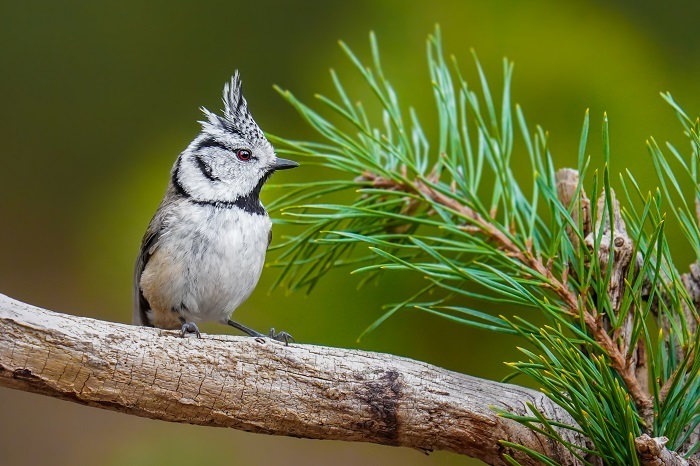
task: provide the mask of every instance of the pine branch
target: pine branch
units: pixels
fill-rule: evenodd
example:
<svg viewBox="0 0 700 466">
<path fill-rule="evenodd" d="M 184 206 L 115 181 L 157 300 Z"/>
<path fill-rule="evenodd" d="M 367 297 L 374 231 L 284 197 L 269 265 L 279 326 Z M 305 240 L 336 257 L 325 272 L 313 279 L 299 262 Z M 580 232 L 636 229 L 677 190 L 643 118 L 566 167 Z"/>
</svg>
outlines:
<svg viewBox="0 0 700 466">
<path fill-rule="evenodd" d="M 688 275 L 677 272 L 665 234 L 666 215 L 661 206 L 667 204 L 700 259 L 700 229 L 697 204 L 691 208 L 667 159 L 672 158 L 681 165 L 680 173 L 700 187 L 700 120 L 691 120 L 667 93 L 664 97 L 676 111 L 693 148 L 689 158 L 667 144 L 670 157 L 651 139 L 648 147 L 659 176 L 660 190 L 645 194 L 629 171 L 621 180 L 624 204 L 618 200 L 610 182 L 610 138 L 606 114 L 602 123 L 604 168 L 590 173 L 586 148 L 590 116 L 586 113 L 582 130 L 577 169 L 556 172 L 543 128 L 530 133 L 522 109 L 510 105 L 511 64 L 504 61 L 504 88 L 499 112 L 480 64 L 475 58 L 481 89 L 477 93 L 469 88 L 454 59 L 452 69 L 444 61 L 439 30 L 428 41 L 428 63 L 436 101 L 439 136 L 432 149 L 415 112 L 404 119 L 397 94 L 382 71 L 376 39 L 371 35 L 372 67 L 365 66 L 346 46 L 342 46 L 382 106 L 382 125 L 375 125 L 360 103 L 353 103 L 336 75 L 331 73 L 340 101 L 320 96 L 320 102 L 358 132 L 347 132 L 287 92 L 281 92 L 325 142 L 307 142 L 273 138 L 280 149 L 336 171 L 338 192 L 356 190 L 357 195 L 347 202 L 318 204 L 329 192 L 310 183 L 290 187 L 283 200 L 273 206 L 284 215 L 284 222 L 304 229 L 284 244 L 277 265 L 283 268 L 280 280 L 294 290 L 313 287 L 332 266 L 352 265 L 371 279 L 383 270 L 416 272 L 428 282 L 425 287 L 402 302 L 387 305 L 389 310 L 367 329 L 372 330 L 402 308 L 412 307 L 473 327 L 521 337 L 529 346 L 521 349 L 527 360 L 510 364 L 517 372 L 531 377 L 551 399 L 568 411 L 595 447 L 592 453 L 607 464 L 636 464 L 639 460 L 633 440 L 644 432 L 667 438 L 673 450 L 692 457 L 700 451 L 700 338 L 697 333 L 700 298 L 697 262 Z M 519 126 L 533 176 L 533 189 L 525 194 L 512 168 L 515 123 Z M 530 315 L 508 318 L 465 307 L 463 298 L 486 302 L 491 310 L 502 303 L 541 313 L 547 324 L 534 323 Z M 582 452 L 560 440 L 541 412 L 528 419 L 513 417 L 578 455 Z M 595 204 L 587 199 L 584 184 L 600 196 Z M 547 461 L 523 447 L 532 457 Z M 362 254 L 363 245 L 373 254 Z"/>
<path fill-rule="evenodd" d="M 614 343 L 595 308 L 591 309 L 580 306 L 577 297 L 564 282 L 564 277 L 557 278 L 540 258 L 535 256 L 530 247 L 524 250 L 493 224 L 492 220 L 487 220 L 473 210 L 453 198 L 449 198 L 432 187 L 430 182 L 418 179 L 402 183 L 381 177 L 374 173 L 364 172 L 363 179 L 371 182 L 373 187 L 418 194 L 427 199 L 431 204 L 436 203 L 448 209 L 453 213 L 469 221 L 469 230 L 476 230 L 483 234 L 500 249 L 523 265 L 533 270 L 544 279 L 544 283 L 564 302 L 566 314 L 575 319 L 582 318 L 586 326 L 597 342 L 610 357 L 613 367 L 621 376 L 647 424 L 651 426 L 653 415 L 653 401 L 650 395 L 637 377 L 636 364 L 630 364 L 626 356 L 629 346 L 629 342 L 621 347 Z M 619 204 L 615 202 L 615 217 L 617 221 L 614 244 L 618 250 L 626 245 L 627 255 L 617 254 L 612 269 L 616 269 L 615 278 L 611 280 L 610 289 L 615 288 L 617 294 L 610 297 L 617 296 L 618 306 L 632 251 L 631 240 L 627 237 L 621 217 Z M 609 255 L 611 228 L 609 224 L 603 231 L 603 236 L 609 240 L 600 243 L 598 255 L 603 259 L 607 259 Z M 586 235 L 586 244 L 594 248 L 593 235 Z M 618 265 L 627 260 L 625 265 Z"/>
</svg>

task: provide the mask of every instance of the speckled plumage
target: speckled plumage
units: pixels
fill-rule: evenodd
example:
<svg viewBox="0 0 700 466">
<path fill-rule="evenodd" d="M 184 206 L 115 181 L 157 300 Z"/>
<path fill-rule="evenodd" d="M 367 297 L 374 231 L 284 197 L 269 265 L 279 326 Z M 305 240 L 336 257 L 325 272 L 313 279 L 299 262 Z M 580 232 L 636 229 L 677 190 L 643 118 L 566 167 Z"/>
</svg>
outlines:
<svg viewBox="0 0 700 466">
<path fill-rule="evenodd" d="M 232 325 L 254 336 L 261 334 L 229 320 L 232 313 L 253 291 L 261 274 L 270 237 L 271 221 L 260 201 L 259 194 L 264 183 L 274 171 L 298 166 L 293 161 L 277 158 L 271 145 L 253 119 L 241 92 L 241 83 L 237 73 L 225 87 L 223 98 L 225 108 L 221 117 L 202 108 L 208 119 L 202 125 L 202 131 L 179 156 L 174 164 L 164 198 L 147 229 L 135 267 L 133 324 L 194 331 L 190 323 L 214 321 Z M 269 336 L 286 341 L 290 336 L 284 332 L 276 336 L 273 330 Z"/>
</svg>

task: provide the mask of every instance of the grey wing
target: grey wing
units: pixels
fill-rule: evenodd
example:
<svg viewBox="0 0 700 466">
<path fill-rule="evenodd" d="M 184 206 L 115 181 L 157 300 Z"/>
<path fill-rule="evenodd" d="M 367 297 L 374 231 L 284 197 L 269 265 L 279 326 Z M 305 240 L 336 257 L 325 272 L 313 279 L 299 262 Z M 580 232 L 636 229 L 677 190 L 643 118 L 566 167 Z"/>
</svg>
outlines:
<svg viewBox="0 0 700 466">
<path fill-rule="evenodd" d="M 140 286 L 141 276 L 151 256 L 157 248 L 161 234 L 162 226 L 162 219 L 157 214 L 152 220 L 143 238 L 140 251 L 135 266 L 133 286 L 133 308 L 132 325 L 153 326 L 146 313 L 150 310 L 150 306 L 143 294 Z"/>
</svg>

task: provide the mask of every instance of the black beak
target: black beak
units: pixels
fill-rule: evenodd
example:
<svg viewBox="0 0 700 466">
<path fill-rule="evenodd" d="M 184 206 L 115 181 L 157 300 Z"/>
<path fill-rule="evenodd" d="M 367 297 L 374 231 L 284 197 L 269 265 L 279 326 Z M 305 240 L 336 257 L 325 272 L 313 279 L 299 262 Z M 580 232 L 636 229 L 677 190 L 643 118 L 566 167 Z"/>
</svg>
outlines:
<svg viewBox="0 0 700 466">
<path fill-rule="evenodd" d="M 298 167 L 299 165 L 297 162 L 290 160 L 282 158 L 277 158 L 276 162 L 275 163 L 272 167 L 273 171 L 290 169 Z"/>
</svg>

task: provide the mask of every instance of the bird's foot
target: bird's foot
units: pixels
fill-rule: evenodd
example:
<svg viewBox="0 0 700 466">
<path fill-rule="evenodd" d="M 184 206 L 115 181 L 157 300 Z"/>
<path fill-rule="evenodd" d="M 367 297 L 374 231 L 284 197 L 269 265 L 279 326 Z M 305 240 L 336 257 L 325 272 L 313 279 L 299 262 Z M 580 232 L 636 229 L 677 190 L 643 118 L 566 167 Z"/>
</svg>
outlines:
<svg viewBox="0 0 700 466">
<path fill-rule="evenodd" d="M 276 333 L 274 328 L 271 328 L 267 336 L 272 339 L 277 341 L 284 342 L 287 347 L 290 341 L 295 343 L 295 339 L 288 333 L 284 331 L 280 331 L 279 333 Z"/>
<path fill-rule="evenodd" d="M 267 335 L 261 333 L 247 327 L 239 323 L 229 319 L 226 323 L 229 325 L 240 330 L 248 335 L 257 339 L 258 340 L 267 337 L 272 339 L 276 341 L 284 342 L 288 347 L 289 341 L 295 342 L 294 338 L 288 333 L 283 331 L 276 333 L 274 327 L 269 331 Z"/>
<path fill-rule="evenodd" d="M 180 336 L 184 338 L 187 334 L 195 334 L 197 338 L 201 338 L 200 330 L 199 329 L 197 325 L 193 322 L 185 322 L 182 326 L 180 334 Z"/>
</svg>

